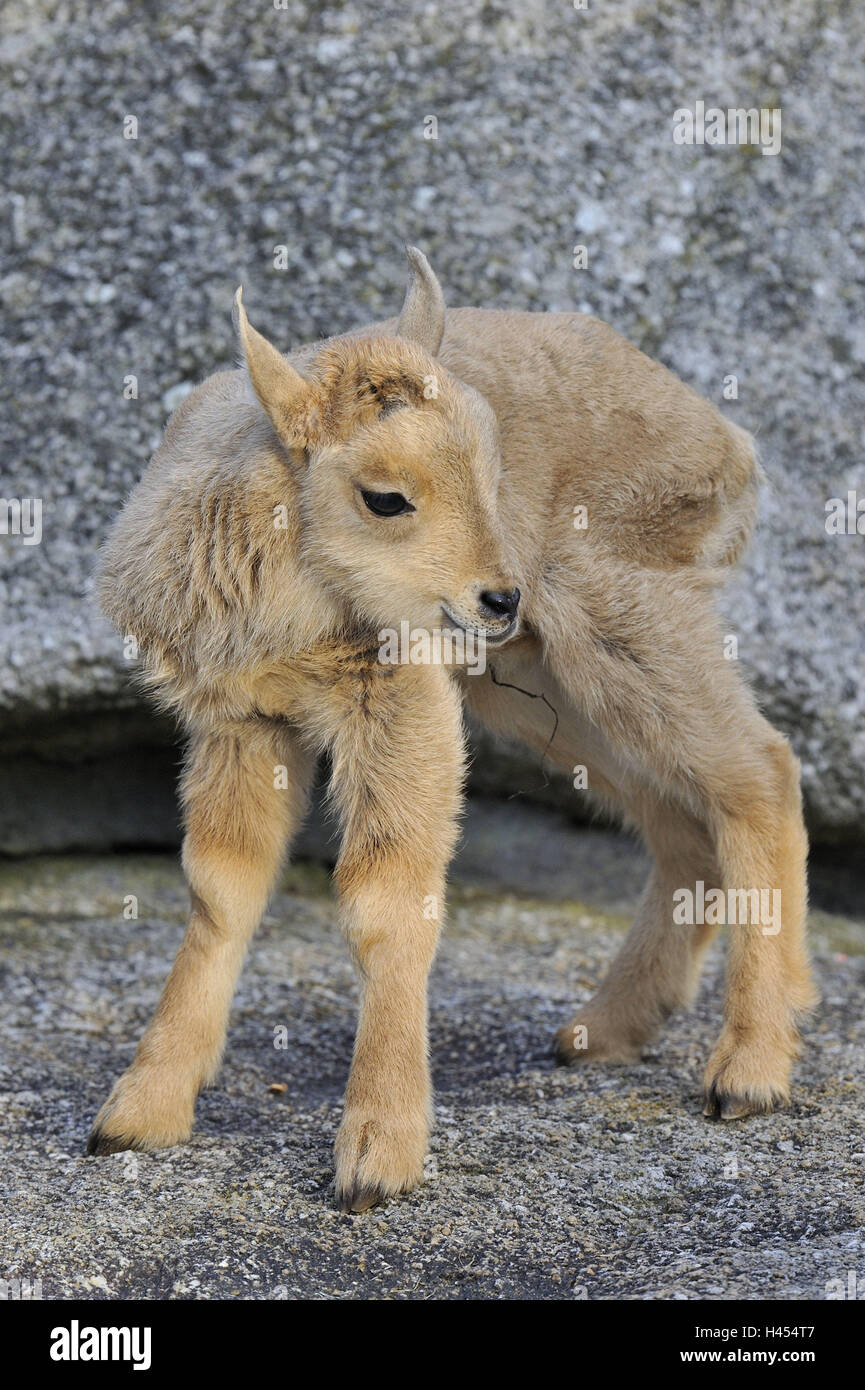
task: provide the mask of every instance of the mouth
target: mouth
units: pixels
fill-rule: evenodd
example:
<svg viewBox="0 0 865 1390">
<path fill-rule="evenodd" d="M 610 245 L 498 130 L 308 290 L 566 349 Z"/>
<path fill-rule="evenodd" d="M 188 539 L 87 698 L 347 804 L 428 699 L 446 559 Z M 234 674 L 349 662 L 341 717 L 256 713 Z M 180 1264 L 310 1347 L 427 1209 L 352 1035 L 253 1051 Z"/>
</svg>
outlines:
<svg viewBox="0 0 865 1390">
<path fill-rule="evenodd" d="M 456 627 L 481 639 L 490 645 L 499 645 L 510 639 L 515 633 L 519 623 L 518 617 L 514 616 L 503 630 L 493 631 L 473 624 L 469 624 L 451 612 L 446 605 L 442 603 L 442 610 L 446 618 Z"/>
</svg>

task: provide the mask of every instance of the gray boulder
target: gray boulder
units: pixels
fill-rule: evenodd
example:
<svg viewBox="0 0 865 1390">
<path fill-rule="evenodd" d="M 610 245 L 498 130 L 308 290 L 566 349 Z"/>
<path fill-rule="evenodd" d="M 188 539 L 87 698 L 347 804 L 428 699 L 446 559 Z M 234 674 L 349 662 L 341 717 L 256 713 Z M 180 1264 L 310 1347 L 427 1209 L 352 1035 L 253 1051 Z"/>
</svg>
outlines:
<svg viewBox="0 0 865 1390">
<path fill-rule="evenodd" d="M 0 149 L 4 189 L 2 303 L 2 499 L 42 501 L 42 541 L 0 534 L 2 621 L 0 712 L 5 732 L 0 798 L 0 843 L 8 850 L 174 839 L 171 732 L 142 712 L 118 638 L 97 617 L 88 587 L 92 561 L 109 522 L 157 442 L 168 411 L 197 379 L 233 361 L 230 297 L 241 280 L 257 325 L 284 348 L 394 312 L 405 280 L 400 241 L 417 242 L 430 256 L 453 304 L 593 311 L 756 432 L 771 485 L 748 565 L 727 596 L 728 628 L 768 715 L 789 734 L 802 760 L 810 826 L 819 839 L 861 842 L 865 835 L 865 536 L 826 532 L 826 500 L 864 494 L 865 236 L 861 215 L 861 149 L 865 128 L 865 15 L 792 0 L 770 30 L 759 7 L 724 27 L 711 0 L 657 12 L 617 1 L 577 12 L 573 7 L 379 0 L 373 17 L 365 6 L 252 8 L 171 0 L 154 18 L 127 0 L 111 0 L 86 16 L 36 0 L 6 6 L 0 50 L 0 103 L 12 135 Z M 705 105 L 781 109 L 782 149 L 676 144 L 673 113 Z M 579 815 L 576 794 L 484 744 L 475 775 L 484 790 L 554 796 Z M 585 268 L 574 268 L 575 246 L 585 246 Z"/>
</svg>

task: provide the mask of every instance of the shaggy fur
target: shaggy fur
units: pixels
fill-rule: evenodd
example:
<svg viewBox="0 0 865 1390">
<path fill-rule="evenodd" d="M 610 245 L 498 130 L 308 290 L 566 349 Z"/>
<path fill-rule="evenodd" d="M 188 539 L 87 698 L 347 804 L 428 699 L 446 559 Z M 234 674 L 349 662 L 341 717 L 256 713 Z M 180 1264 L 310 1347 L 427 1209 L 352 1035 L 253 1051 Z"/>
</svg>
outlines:
<svg viewBox="0 0 865 1390">
<path fill-rule="evenodd" d="M 99 1112 L 90 1151 L 171 1146 L 189 1137 L 197 1092 L 218 1073 L 235 979 L 303 810 L 318 755 L 328 749 L 343 838 L 337 873 L 342 923 L 360 973 L 361 1012 L 336 1153 L 336 1193 L 343 1210 L 360 1210 L 421 1180 L 431 1112 L 426 995 L 461 802 L 464 704 L 494 730 L 527 743 L 565 770 L 587 766 L 589 793 L 640 828 L 656 860 L 635 924 L 597 995 L 557 1035 L 563 1062 L 632 1058 L 663 1018 L 689 1001 L 713 927 L 676 925 L 672 897 L 679 888 L 781 889 L 782 929 L 769 935 L 753 922 L 731 926 L 724 1025 L 705 1072 L 706 1114 L 731 1120 L 787 1101 L 799 1014 L 814 1003 L 805 942 L 806 852 L 796 762 L 785 740 L 762 719 L 732 660 L 725 660 L 713 596 L 751 532 L 760 474 L 751 439 L 668 372 L 590 316 L 445 309 L 439 285 L 421 253 L 410 249 L 411 279 L 400 318 L 283 356 L 249 325 L 238 292 L 235 316 L 245 367 L 208 378 L 174 413 L 161 446 L 116 522 L 104 552 L 100 594 L 111 620 L 139 641 L 144 679 L 160 703 L 178 714 L 191 736 L 182 790 L 186 831 L 183 860 L 193 899 L 187 934 L 134 1061 Z M 485 675 L 438 665 L 383 665 L 377 633 L 404 620 L 429 631 L 462 626 L 488 638 Z M 372 514 L 363 497 L 399 492 L 414 509 L 389 518 Z M 522 594 L 517 621 L 481 595 L 516 598 Z M 549 705 L 512 688 L 544 695 L 559 715 L 553 740 Z"/>
</svg>

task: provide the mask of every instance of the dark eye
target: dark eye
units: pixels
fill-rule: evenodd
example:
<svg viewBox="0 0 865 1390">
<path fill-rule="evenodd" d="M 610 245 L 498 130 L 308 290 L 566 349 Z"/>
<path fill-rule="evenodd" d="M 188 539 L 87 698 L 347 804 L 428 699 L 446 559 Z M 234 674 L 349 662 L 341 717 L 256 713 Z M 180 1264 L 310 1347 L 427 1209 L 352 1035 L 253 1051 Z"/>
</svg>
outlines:
<svg viewBox="0 0 865 1390">
<path fill-rule="evenodd" d="M 379 493 L 361 489 L 361 494 L 366 507 L 374 514 L 381 517 L 390 517 L 414 511 L 414 507 L 402 494 L 395 492 Z"/>
</svg>

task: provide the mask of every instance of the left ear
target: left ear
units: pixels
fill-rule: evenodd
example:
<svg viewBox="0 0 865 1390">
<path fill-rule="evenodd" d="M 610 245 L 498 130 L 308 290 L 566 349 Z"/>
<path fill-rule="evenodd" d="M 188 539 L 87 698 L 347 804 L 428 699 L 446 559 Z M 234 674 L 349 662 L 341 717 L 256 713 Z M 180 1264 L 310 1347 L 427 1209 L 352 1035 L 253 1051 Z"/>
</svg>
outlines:
<svg viewBox="0 0 865 1390">
<path fill-rule="evenodd" d="M 441 344 L 445 326 L 445 302 L 441 287 L 426 258 L 418 248 L 406 245 L 406 253 L 410 266 L 410 277 L 396 330 L 397 335 L 416 343 L 430 355 L 435 357 Z"/>
</svg>

